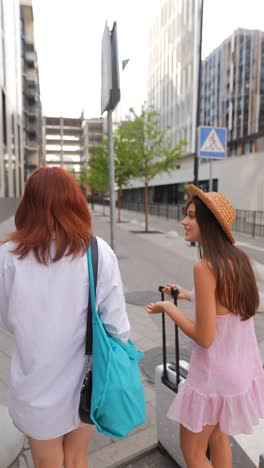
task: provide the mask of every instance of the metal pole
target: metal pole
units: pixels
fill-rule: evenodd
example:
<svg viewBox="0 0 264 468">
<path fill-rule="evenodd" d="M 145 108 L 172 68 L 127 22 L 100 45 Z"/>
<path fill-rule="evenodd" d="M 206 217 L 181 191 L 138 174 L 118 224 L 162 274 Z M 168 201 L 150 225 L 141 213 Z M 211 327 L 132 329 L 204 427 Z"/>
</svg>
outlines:
<svg viewBox="0 0 264 468">
<path fill-rule="evenodd" d="M 195 143 L 194 166 L 194 182 L 193 180 L 194 185 L 198 186 L 199 182 L 199 177 L 198 173 L 199 169 L 198 146 L 198 129 L 200 125 L 200 109 L 201 87 L 201 79 L 202 57 L 202 45 L 203 23 L 203 8 L 204 0 L 199 0 L 201 1 L 200 14 L 200 23 L 199 46 L 199 52 L 198 75 L 198 80 L 197 99 L 196 118 L 195 139 Z M 196 246 L 196 242 L 191 241 L 189 246 Z"/>
<path fill-rule="evenodd" d="M 109 181 L 110 203 L 110 235 L 111 233 L 110 243 L 112 250 L 115 251 L 115 178 L 114 155 L 113 131 L 112 124 L 112 110 L 109 109 L 107 113 L 108 140 L 109 167 Z"/>
<path fill-rule="evenodd" d="M 209 161 L 209 166 L 210 164 L 209 169 L 210 174 L 209 177 L 209 191 L 210 193 L 213 189 L 213 179 L 212 175 L 213 169 L 213 162 L 211 158 Z"/>
<path fill-rule="evenodd" d="M 200 125 L 200 110 L 201 88 L 201 82 L 202 60 L 202 47 L 203 25 L 203 14 L 204 0 L 201 0 L 200 17 L 200 26 L 199 49 L 199 57 L 198 80 L 197 100 L 196 121 L 196 127 L 195 144 L 194 167 L 194 185 L 198 185 L 199 180 L 198 173 L 198 168 L 199 163 L 198 154 L 198 129 Z"/>
</svg>

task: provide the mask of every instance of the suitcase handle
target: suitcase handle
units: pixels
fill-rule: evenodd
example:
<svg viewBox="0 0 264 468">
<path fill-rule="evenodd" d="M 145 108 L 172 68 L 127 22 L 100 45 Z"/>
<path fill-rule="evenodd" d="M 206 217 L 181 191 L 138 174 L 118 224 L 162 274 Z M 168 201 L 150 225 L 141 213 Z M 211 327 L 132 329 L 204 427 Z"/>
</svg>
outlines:
<svg viewBox="0 0 264 468">
<path fill-rule="evenodd" d="M 171 387 L 168 377 L 167 368 L 166 338 L 166 332 L 165 315 L 162 311 L 162 340 L 163 362 L 163 380 L 165 384 Z M 180 367 L 179 360 L 180 362 L 179 347 L 179 334 L 177 326 L 175 322 L 175 355 L 176 377 L 176 388 L 175 385 L 173 389 L 177 394 L 178 390 L 178 386 L 180 382 Z M 171 293 L 174 299 L 174 303 L 177 307 L 177 300 L 179 292 L 178 288 L 171 288 Z M 163 292 L 164 286 L 159 286 L 158 290 L 161 294 L 161 300 L 164 301 L 164 294 Z"/>
<path fill-rule="evenodd" d="M 174 305 L 177 305 L 177 302 L 179 291 L 176 287 L 174 288 L 173 286 L 171 289 L 171 293 L 173 297 L 176 301 L 176 304 Z"/>
</svg>

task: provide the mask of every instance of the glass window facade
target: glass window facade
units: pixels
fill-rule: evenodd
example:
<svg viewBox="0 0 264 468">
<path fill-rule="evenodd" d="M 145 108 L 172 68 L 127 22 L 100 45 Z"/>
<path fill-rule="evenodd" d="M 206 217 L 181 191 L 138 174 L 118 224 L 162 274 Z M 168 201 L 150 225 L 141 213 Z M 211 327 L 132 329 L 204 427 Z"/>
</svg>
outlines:
<svg viewBox="0 0 264 468">
<path fill-rule="evenodd" d="M 264 130 L 264 32 L 252 30 L 238 29 L 203 62 L 202 69 L 201 98 L 201 125 L 227 126 L 229 146 L 231 155 L 238 151 L 244 152 L 246 147 L 247 152 L 255 151 L 252 144 L 251 135 L 256 135 Z"/>
<path fill-rule="evenodd" d="M 20 44 L 20 31 L 19 4 L 18 0 L 11 1 L 7 0 L 0 0 L 0 92 L 0 111 L 1 119 L 0 142 L 0 197 L 20 197 L 22 190 L 22 183 L 23 173 L 21 166 L 21 153 L 23 153 L 22 136 L 17 132 L 17 127 L 21 128 L 22 116 L 22 78 L 21 67 Z M 7 58 L 7 49 L 8 51 L 8 61 Z"/>
<path fill-rule="evenodd" d="M 194 84 L 198 82 L 198 50 L 199 14 L 198 16 L 200 0 L 186 0 L 182 1 L 160 0 L 160 7 L 159 14 L 155 19 L 149 34 L 148 88 L 148 102 L 155 106 L 160 113 L 162 129 L 170 126 L 173 144 L 177 144 L 181 138 L 187 138 L 187 152 L 192 153 L 195 149 L 195 137 L 197 94 Z"/>
</svg>

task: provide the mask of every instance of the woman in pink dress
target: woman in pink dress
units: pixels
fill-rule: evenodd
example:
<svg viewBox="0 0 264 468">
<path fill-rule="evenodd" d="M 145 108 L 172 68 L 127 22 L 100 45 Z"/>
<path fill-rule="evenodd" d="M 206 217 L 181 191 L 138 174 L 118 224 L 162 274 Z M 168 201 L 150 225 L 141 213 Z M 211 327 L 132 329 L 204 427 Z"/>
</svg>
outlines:
<svg viewBox="0 0 264 468">
<path fill-rule="evenodd" d="M 180 299 L 186 299 L 194 302 L 195 320 L 190 319 L 170 301 L 149 304 L 145 309 L 151 314 L 163 311 L 193 340 L 193 348 L 188 376 L 186 381 L 181 387 L 168 412 L 168 417 L 180 423 L 181 448 L 188 468 L 232 468 L 232 453 L 227 435 L 235 435 L 241 433 L 251 433 L 260 418 L 264 418 L 264 374 L 254 329 L 254 318 L 259 302 L 259 296 L 254 274 L 247 255 L 234 245 L 235 241 L 230 228 L 235 218 L 235 210 L 223 194 L 214 192 L 205 193 L 194 185 L 190 185 L 188 189 L 189 201 L 187 202 L 186 215 L 182 222 L 184 227 L 186 240 L 198 242 L 201 259 L 194 267 L 194 290 L 190 292 L 178 286 Z M 209 443 L 211 451 L 211 463 L 206 457 L 206 449 Z M 164 292 L 170 295 L 171 284 L 165 287 Z"/>
</svg>

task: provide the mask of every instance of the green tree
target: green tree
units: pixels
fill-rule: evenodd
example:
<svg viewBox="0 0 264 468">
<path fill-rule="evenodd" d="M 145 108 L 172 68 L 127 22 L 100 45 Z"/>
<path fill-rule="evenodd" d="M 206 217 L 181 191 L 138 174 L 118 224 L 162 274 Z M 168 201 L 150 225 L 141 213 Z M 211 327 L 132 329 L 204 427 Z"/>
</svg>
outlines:
<svg viewBox="0 0 264 468">
<path fill-rule="evenodd" d="M 117 202 L 118 208 L 118 222 L 121 222 L 121 201 L 122 189 L 127 186 L 131 178 L 137 175 L 136 162 L 136 155 L 133 150 L 133 144 L 126 136 L 126 131 L 121 124 L 116 131 L 114 137 L 115 166 L 115 181 L 117 186 L 118 192 L 118 198 Z"/>
<path fill-rule="evenodd" d="M 178 145 L 173 146 L 171 141 L 169 128 L 161 129 L 159 113 L 152 107 L 142 106 L 141 112 L 138 116 L 135 111 L 131 108 L 129 117 L 122 126 L 122 131 L 124 136 L 130 143 L 130 150 L 133 154 L 133 160 L 136 161 L 135 165 L 137 178 L 143 178 L 144 182 L 145 231 L 148 232 L 148 222 L 149 206 L 148 189 L 150 181 L 157 175 L 164 172 L 168 173 L 176 167 L 177 160 L 183 156 L 186 142 L 182 140 Z"/>
<path fill-rule="evenodd" d="M 103 212 L 105 215 L 105 193 L 109 191 L 109 166 L 107 146 L 106 142 L 101 146 L 95 147 L 90 150 L 91 156 L 88 162 L 88 167 L 86 175 L 86 180 L 92 192 L 99 192 L 101 195 L 103 203 Z"/>
<path fill-rule="evenodd" d="M 118 222 L 121 222 L 121 196 L 122 188 L 126 187 L 130 178 L 136 175 L 136 165 L 135 160 L 133 160 L 134 153 L 133 152 L 133 145 L 131 148 L 131 142 L 127 140 L 123 132 L 122 126 L 119 126 L 114 135 L 115 168 L 115 181 L 118 191 Z M 109 168 L 108 145 L 107 139 L 105 139 L 102 146 L 99 146 L 91 150 L 92 156 L 88 163 L 89 166 L 86 179 L 90 186 L 91 190 L 98 191 L 104 194 L 109 190 Z"/>
<path fill-rule="evenodd" d="M 81 189 L 83 190 L 87 189 L 87 169 L 86 167 L 82 167 L 80 171 L 81 172 L 77 172 L 72 169 L 68 170 L 68 171 L 74 178 L 78 183 Z"/>
</svg>

